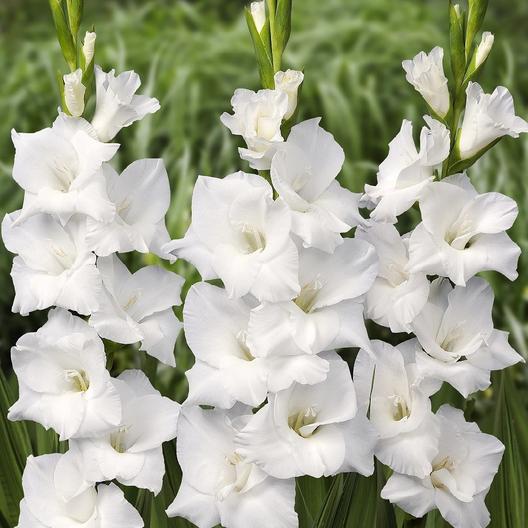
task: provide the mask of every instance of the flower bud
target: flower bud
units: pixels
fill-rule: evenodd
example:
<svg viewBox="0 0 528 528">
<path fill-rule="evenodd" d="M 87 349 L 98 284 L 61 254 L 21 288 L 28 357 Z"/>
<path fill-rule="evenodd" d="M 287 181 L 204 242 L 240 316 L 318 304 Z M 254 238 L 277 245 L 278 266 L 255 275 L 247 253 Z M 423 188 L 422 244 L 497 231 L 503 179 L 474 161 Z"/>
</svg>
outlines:
<svg viewBox="0 0 528 528">
<path fill-rule="evenodd" d="M 447 85 L 448 81 L 444 73 L 443 66 L 443 59 L 444 51 L 441 47 L 436 47 L 428 54 L 421 52 L 412 59 L 403 61 L 402 66 L 406 73 L 406 79 L 422 96 L 430 107 L 439 117 L 443 118 L 449 112 L 450 99 L 448 87 Z"/>
<path fill-rule="evenodd" d="M 67 109 L 72 116 L 77 117 L 81 116 L 84 110 L 84 103 L 85 87 L 82 83 L 82 71 L 80 68 L 71 73 L 63 76 L 64 84 L 64 101 Z"/>
<path fill-rule="evenodd" d="M 87 30 L 84 40 L 83 44 L 82 51 L 85 61 L 85 65 L 88 66 L 92 61 L 94 56 L 96 36 L 96 32 L 88 32 Z"/>
<path fill-rule="evenodd" d="M 480 43 L 477 48 L 476 53 L 475 69 L 479 68 L 484 62 L 487 58 L 492 48 L 494 41 L 494 35 L 489 32 L 484 32 Z"/>
<path fill-rule="evenodd" d="M 284 72 L 282 71 L 277 72 L 274 77 L 275 89 L 285 93 L 288 97 L 288 109 L 283 119 L 289 119 L 295 111 L 297 105 L 298 89 L 304 78 L 304 74 L 300 71 L 294 70 L 288 70 Z"/>
<path fill-rule="evenodd" d="M 261 32 L 266 22 L 265 1 L 263 0 L 258 0 L 260 1 L 255 1 L 250 4 L 250 9 L 256 28 L 259 33 Z"/>
</svg>

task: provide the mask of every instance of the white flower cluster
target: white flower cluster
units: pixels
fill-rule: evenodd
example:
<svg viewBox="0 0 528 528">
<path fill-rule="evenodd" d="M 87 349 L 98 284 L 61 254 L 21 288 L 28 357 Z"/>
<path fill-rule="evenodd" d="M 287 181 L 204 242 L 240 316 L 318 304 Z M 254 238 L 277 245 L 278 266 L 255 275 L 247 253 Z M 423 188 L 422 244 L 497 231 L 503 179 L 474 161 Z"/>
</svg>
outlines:
<svg viewBox="0 0 528 528">
<path fill-rule="evenodd" d="M 493 291 L 477 273 L 494 269 L 514 281 L 520 249 L 506 234 L 517 216 L 516 202 L 497 192 L 479 194 L 465 174 L 450 170 L 451 165 L 464 168 L 502 137 L 528 131 L 528 123 L 515 115 L 511 94 L 501 86 L 488 96 L 476 83 L 468 82 L 465 115 L 452 123 L 453 101 L 442 65 L 443 49 L 437 48 L 403 63 L 408 81 L 422 94 L 431 110 L 416 147 L 410 121 L 404 121 L 379 169 L 376 186 L 366 185 L 363 196 L 343 188 L 336 179 L 344 162 L 344 151 L 316 118 L 292 126 L 286 140 L 283 135 L 295 113 L 303 73 L 291 70 L 274 74 L 275 89 L 236 91 L 232 99 L 233 114 L 222 114 L 222 123 L 247 143 L 238 153 L 260 174 L 237 172 L 221 179 L 199 175 L 192 195 L 192 222 L 183 239 L 170 241 L 164 218 L 170 203 L 169 179 L 161 160 L 147 159 L 134 162 L 119 175 L 109 163 L 120 146 L 110 142 L 122 128 L 159 109 L 157 100 L 136 93 L 141 82 L 135 72 L 105 73 L 96 66 L 96 111 L 90 123 L 83 118 L 85 89 L 78 71 L 64 77 L 64 101 L 71 116 L 60 112 L 52 127 L 33 133 L 12 133 L 16 152 L 12 176 L 25 192 L 23 208 L 4 217 L 1 236 L 13 254 L 14 312 L 26 313 L 51 307 L 46 325 L 21 337 L 11 354 L 19 384 L 19 399 L 9 410 L 10 420 L 34 420 L 70 442 L 66 453 L 27 459 L 19 528 L 85 526 L 89 528 L 143 527 L 142 518 L 111 480 L 159 493 L 165 469 L 161 444 L 178 436 L 177 451 L 183 481 L 167 515 L 185 517 L 200 527 L 296 528 L 295 477 L 306 475 L 317 478 L 349 471 L 371 476 L 376 458 L 393 472 L 380 494 L 416 517 L 436 508 L 454 528 L 484 528 L 490 520 L 484 501 L 505 449 L 501 442 L 465 420 L 462 412 L 446 404 L 434 413 L 430 398 L 446 381 L 465 397 L 490 385 L 490 372 L 523 361 L 492 321 Z M 189 288 L 183 312 L 183 329 L 196 363 L 187 373 L 190 391 L 183 406 L 161 395 L 140 370 L 126 370 L 115 379 L 108 373 L 103 338 L 136 347 L 174 367 L 174 345 L 181 326 L 172 309 L 179 304 L 183 278 L 155 265 L 131 273 L 116 254 L 132 251 L 188 260 L 197 268 L 203 280 Z M 396 346 L 367 337 L 365 318 L 409 337 Z M 401 235 L 395 224 L 417 202 L 422 220 L 411 232 Z M 493 45 L 493 35 L 485 34 L 474 59 L 479 68 Z M 359 347 L 352 371 L 336 349 Z M 93 33 L 85 38 L 85 55 L 93 57 Z M 251 11 L 262 18 L 262 4 L 254 3 Z M 360 216 L 359 206 L 370 208 L 370 219 Z"/>
<path fill-rule="evenodd" d="M 34 310 L 50 308 L 47 322 L 36 332 L 23 335 L 12 350 L 12 364 L 19 381 L 19 398 L 9 410 L 10 420 L 32 420 L 56 431 L 62 440 L 70 440 L 67 453 L 28 458 L 23 478 L 24 494 L 18 528 L 49 528 L 79 526 L 94 528 L 143 527 L 143 520 L 115 484 L 99 484 L 111 480 L 159 493 L 165 469 L 161 443 L 176 437 L 179 404 L 161 395 L 140 370 L 127 370 L 114 379 L 107 370 L 103 337 L 119 343 L 141 343 L 140 348 L 168 365 L 174 365 L 174 344 L 181 326 L 172 309 L 179 301 L 183 278 L 158 266 L 147 266 L 132 274 L 115 254 L 133 251 L 150 252 L 171 260 L 161 247 L 170 240 L 164 219 L 170 200 L 169 180 L 161 159 L 146 159 L 134 162 L 119 175 L 109 163 L 120 145 L 109 142 L 119 130 L 159 108 L 158 100 L 135 93 L 141 84 L 138 75 L 131 71 L 115 76 L 96 67 L 97 105 L 92 123 L 81 117 L 85 90 L 74 86 L 77 76 L 65 79 L 65 97 L 71 116 L 60 112 L 52 127 L 33 133 L 12 133 L 16 152 L 12 178 L 25 190 L 23 209 L 6 215 L 1 226 L 5 246 L 16 255 L 11 273 L 15 288 L 14 311 L 25 315 Z"/>
<path fill-rule="evenodd" d="M 441 166 L 455 151 L 460 160 L 471 158 L 501 136 L 528 131 L 528 124 L 514 114 L 510 95 L 504 87 L 487 96 L 475 83 L 468 85 L 466 112 L 454 142 L 443 118 L 450 112 L 450 95 L 442 64 L 443 50 L 436 48 L 429 55 L 422 53 L 404 64 L 408 80 L 422 93 L 437 119 L 426 115 L 418 149 L 413 139 L 411 122 L 405 120 L 379 170 L 377 186 L 367 185 L 362 197 L 343 188 L 336 180 L 344 161 L 343 150 L 315 118 L 294 125 L 285 141 L 280 128 L 292 113 L 282 83 L 285 78 L 295 79 L 295 92 L 302 78 L 300 72 L 277 73 L 275 90 L 237 90 L 232 100 L 234 115 L 222 114 L 222 122 L 248 145 L 238 151 L 261 175 L 238 172 L 221 179 L 199 176 L 192 198 L 192 222 L 184 238 L 167 244 L 163 249 L 194 264 L 204 280 L 221 279 L 224 288 L 201 282 L 191 287 L 184 305 L 184 332 L 197 361 L 187 373 L 190 391 L 179 421 L 177 454 L 184 474 L 181 487 L 167 514 L 184 516 L 202 528 L 210 528 L 219 523 L 228 528 L 253 526 L 296 527 L 294 478 L 303 475 L 318 477 L 353 471 L 369 476 L 374 470 L 374 456 L 393 471 L 381 495 L 413 515 L 422 516 L 435 507 L 454 528 L 485 527 L 490 519 L 483 500 L 501 461 L 504 445 L 465 420 L 462 412 L 445 404 L 434 414 L 430 398 L 446 381 L 465 397 L 490 385 L 490 372 L 523 360 L 509 345 L 507 333 L 494 329 L 492 317 L 493 292 L 485 280 L 474 275 L 485 270 L 497 270 L 514 281 L 520 249 L 506 234 L 517 216 L 516 202 L 498 193 L 479 194 L 463 172 L 436 181 Z M 397 346 L 368 340 L 363 316 L 397 333 L 415 334 Z M 412 232 L 400 235 L 395 223 L 417 201 L 422 219 Z M 349 347 L 360 347 L 351 376 L 349 366 L 334 350 Z M 359 205 L 372 209 L 368 221 L 359 215 Z M 354 227 L 355 237 L 343 238 Z"/>
<path fill-rule="evenodd" d="M 500 462 L 504 447 L 498 439 L 480 432 L 476 424 L 465 422 L 463 412 L 444 404 L 436 413 L 432 412 L 430 398 L 446 381 L 464 397 L 490 386 L 490 373 L 524 360 L 509 346 L 507 333 L 494 328 L 492 317 L 493 293 L 490 284 L 475 274 L 488 270 L 498 271 L 511 280 L 516 278 L 520 248 L 505 234 L 514 222 L 518 212 L 516 202 L 497 192 L 479 194 L 465 173 L 440 172 L 441 164 L 462 163 L 480 155 L 502 136 L 528 132 L 528 123 L 515 115 L 511 96 L 506 88 L 499 87 L 489 96 L 474 81 L 467 84 L 465 111 L 460 127 L 456 117 L 450 131 L 450 95 L 442 64 L 443 50 L 435 47 L 430 54 L 420 53 L 412 60 L 402 62 L 408 80 L 422 95 L 438 120 L 425 116 L 426 127 L 421 130 L 419 150 L 414 143 L 411 122 L 404 121 L 401 130 L 390 144 L 388 157 L 380 164 L 376 186 L 366 185 L 362 203 L 371 209 L 370 219 L 357 228 L 356 236 L 374 245 L 379 261 L 379 274 L 365 297 L 365 316 L 395 333 L 402 332 L 416 335 L 395 347 L 380 341 L 372 342 L 372 351 L 361 350 L 353 367 L 359 407 L 375 428 L 378 438 L 375 448 L 375 457 L 394 471 L 380 494 L 417 518 L 436 508 L 454 528 L 484 528 L 490 521 L 484 500 Z M 399 217 L 417 202 L 422 221 L 410 232 L 401 235 L 396 226 Z M 480 66 L 493 42 L 493 35 L 485 34 L 476 55 Z"/>
<path fill-rule="evenodd" d="M 311 119 L 294 126 L 284 142 L 280 126 L 295 109 L 288 110 L 288 100 L 295 101 L 302 73 L 289 71 L 276 74 L 276 90 L 237 90 L 233 99 L 234 115 L 223 114 L 222 121 L 235 133 L 243 136 L 248 146 L 239 153 L 254 166 L 269 169 L 271 184 L 264 176 L 239 172 L 221 179 L 199 176 L 192 197 L 192 223 L 184 238 L 170 243 L 164 249 L 194 264 L 204 280 L 222 279 L 224 288 L 201 282 L 191 286 L 184 305 L 184 328 L 187 341 L 197 361 L 188 372 L 189 394 L 179 419 L 177 453 L 183 472 L 182 485 L 167 514 L 184 516 L 202 528 L 221 523 L 224 527 L 295 527 L 298 523 L 294 508 L 296 476 L 328 476 L 347 471 L 372 474 L 376 430 L 358 410 L 354 385 L 348 364 L 336 354 L 335 348 L 356 347 L 371 350 L 363 318 L 363 299 L 379 273 L 374 247 L 362 239 L 341 237 L 361 221 L 358 210 L 359 196 L 342 187 L 336 179 L 344 161 L 344 152 L 331 135 L 319 126 L 319 119 Z M 199 406 L 213 406 L 214 410 L 204 410 Z"/>
</svg>

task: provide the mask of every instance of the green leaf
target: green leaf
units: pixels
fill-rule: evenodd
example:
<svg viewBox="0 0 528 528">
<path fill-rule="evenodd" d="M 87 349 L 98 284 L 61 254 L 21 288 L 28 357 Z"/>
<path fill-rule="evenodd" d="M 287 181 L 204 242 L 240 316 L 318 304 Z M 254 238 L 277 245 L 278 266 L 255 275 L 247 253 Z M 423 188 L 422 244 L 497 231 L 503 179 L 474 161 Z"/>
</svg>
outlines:
<svg viewBox="0 0 528 528">
<path fill-rule="evenodd" d="M 278 0 L 277 4 L 276 13 L 274 19 L 274 24 L 271 28 L 271 39 L 273 63 L 274 72 L 281 70 L 282 60 L 282 56 L 290 37 L 291 29 L 291 22 L 292 0 Z"/>
<path fill-rule="evenodd" d="M 69 25 L 73 41 L 77 43 L 77 38 L 82 18 L 83 12 L 83 8 L 84 0 L 66 0 Z"/>
<path fill-rule="evenodd" d="M 67 22 L 62 0 L 49 0 L 51 10 L 56 30 L 57 37 L 64 57 L 71 71 L 75 71 L 77 60 L 76 46 L 73 39 Z"/>
<path fill-rule="evenodd" d="M 336 527 L 335 518 L 339 509 L 343 491 L 343 475 L 340 474 L 332 478 L 332 483 L 329 490 L 314 526 L 314 528 L 319 528 Z"/>
<path fill-rule="evenodd" d="M 527 484 L 526 471 L 526 452 L 526 437 L 525 412 L 519 404 L 521 400 L 512 382 L 510 371 L 506 370 L 499 373 L 499 396 L 496 404 L 494 434 L 501 439 L 505 446 L 505 450 L 502 461 L 487 498 L 487 502 L 491 515 L 491 528 L 495 528 L 524 526 L 528 514 L 526 502 L 526 489 Z M 522 440 L 525 453 L 521 452 L 520 444 Z M 514 407 L 518 407 L 514 412 Z"/>
<path fill-rule="evenodd" d="M 348 504 L 346 519 L 341 524 L 335 525 L 344 528 L 395 528 L 397 527 L 394 507 L 387 501 L 380 497 L 381 490 L 385 483 L 385 477 L 383 467 L 380 463 L 376 461 L 375 472 L 373 476 L 367 478 L 360 475 L 354 475 L 354 479 L 345 484 L 342 496 L 342 503 L 343 507 Z"/>
<path fill-rule="evenodd" d="M 273 78 L 274 74 L 272 61 L 266 50 L 266 48 L 258 31 L 255 25 L 253 17 L 250 10 L 246 6 L 245 11 L 245 16 L 248 27 L 253 43 L 259 69 L 259 74 L 263 88 L 274 89 L 274 80 Z"/>
<path fill-rule="evenodd" d="M 300 528 L 313 528 L 314 522 L 317 518 L 324 503 L 327 493 L 326 479 L 321 478 L 317 479 L 312 477 L 305 476 L 296 478 L 296 507 L 299 517 Z"/>
<path fill-rule="evenodd" d="M 455 6 L 450 0 L 449 5 L 450 33 L 450 51 L 451 67 L 455 81 L 455 86 L 458 87 L 462 82 L 466 67 L 466 63 L 464 47 L 464 14 L 458 5 Z"/>
<path fill-rule="evenodd" d="M 473 43 L 476 35 L 481 28 L 483 23 L 487 8 L 488 0 L 468 0 L 469 8 L 468 12 L 467 29 L 465 39 L 465 52 L 466 62 L 467 62 L 472 53 Z"/>
</svg>

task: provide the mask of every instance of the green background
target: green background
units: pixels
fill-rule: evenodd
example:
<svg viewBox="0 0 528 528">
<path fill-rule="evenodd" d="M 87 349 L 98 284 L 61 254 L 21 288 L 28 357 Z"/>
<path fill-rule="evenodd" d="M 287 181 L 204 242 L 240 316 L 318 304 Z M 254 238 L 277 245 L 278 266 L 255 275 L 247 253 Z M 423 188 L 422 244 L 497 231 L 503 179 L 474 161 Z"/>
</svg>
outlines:
<svg viewBox="0 0 528 528">
<path fill-rule="evenodd" d="M 172 237 L 182 236 L 189 222 L 191 191 L 197 174 L 221 176 L 247 166 L 239 160 L 235 147 L 241 144 L 220 124 L 219 115 L 229 109 L 229 100 L 236 87 L 258 88 L 258 77 L 251 44 L 242 13 L 243 1 L 227 0 L 123 2 L 105 0 L 86 0 L 84 29 L 94 24 L 98 35 L 96 61 L 104 68 L 133 69 L 142 75 L 144 91 L 159 98 L 163 109 L 117 136 L 122 145 L 116 161 L 120 168 L 141 157 L 163 157 L 168 170 L 173 194 L 167 221 Z M 419 96 L 405 80 L 400 61 L 436 45 L 447 46 L 447 0 L 294 0 L 292 37 L 284 58 L 285 66 L 306 71 L 298 120 L 323 115 L 322 125 L 333 133 L 346 152 L 346 163 L 339 179 L 352 190 L 360 191 L 366 181 L 373 183 L 378 164 L 386 157 L 388 143 L 399 130 L 402 118 L 413 119 L 417 133 L 426 109 Z M 65 70 L 45 0 L 1 0 L 0 7 L 0 208 L 2 215 L 21 207 L 22 194 L 10 177 L 13 158 L 10 128 L 29 133 L 50 125 L 59 102 L 55 78 L 57 69 Z M 487 501 L 494 527 L 523 528 L 528 525 L 528 370 L 522 365 L 494 375 L 493 387 L 464 402 L 447 388 L 435 397 L 434 405 L 447 401 L 465 409 L 467 419 L 476 420 L 483 430 L 497 435 L 506 445 L 506 454 Z M 0 527 L 15 526 L 21 494 L 20 478 L 26 455 L 67 449 L 56 441 L 55 435 L 33 424 L 10 424 L 5 420 L 6 407 L 16 399 L 16 382 L 10 370 L 9 350 L 21 334 L 38 329 L 46 315 L 38 312 L 27 317 L 10 314 L 13 292 L 10 276 L 11 257 L 2 246 L 0 250 L 0 413 Z M 473 182 L 480 191 L 500 191 L 518 200 L 520 214 L 509 235 L 522 247 L 518 279 L 514 284 L 497 274 L 486 274 L 496 293 L 494 316 L 497 328 L 510 331 L 510 343 L 527 359 L 528 240 L 527 223 L 528 134 L 517 140 L 505 139 L 469 171 Z M 335 527 L 444 526 L 437 513 L 422 520 L 412 520 L 377 497 L 386 475 L 380 467 L 372 479 L 345 475 L 332 479 L 299 479 L 297 498 L 302 527 Z M 487 92 L 502 83 L 513 93 L 518 115 L 528 118 L 528 2 L 524 0 L 491 0 L 484 28 L 496 34 L 495 46 L 479 81 Z M 193 364 L 182 335 L 176 348 L 177 369 L 160 368 L 154 378 L 156 364 L 132 348 L 106 347 L 113 374 L 133 365 L 147 369 L 161 392 L 182 402 L 187 389 L 183 373 Z M 128 498 L 135 503 L 150 527 L 192 526 L 183 520 L 167 520 L 162 511 L 173 498 L 180 482 L 172 442 L 165 446 L 168 470 L 162 494 L 153 501 L 150 493 L 127 490 Z M 198 278 L 192 267 L 180 261 L 171 268 L 188 278 L 187 286 Z M 153 261 L 151 257 L 130 255 L 125 258 L 132 269 Z M 403 339 L 372 325 L 370 335 L 397 342 Z M 342 355 L 353 360 L 353 350 Z"/>
</svg>

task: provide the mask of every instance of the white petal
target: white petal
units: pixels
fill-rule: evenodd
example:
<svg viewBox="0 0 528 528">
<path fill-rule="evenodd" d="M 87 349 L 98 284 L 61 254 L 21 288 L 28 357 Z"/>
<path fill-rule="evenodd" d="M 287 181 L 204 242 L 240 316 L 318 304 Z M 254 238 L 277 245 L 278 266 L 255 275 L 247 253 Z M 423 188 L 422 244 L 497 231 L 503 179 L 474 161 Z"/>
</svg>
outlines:
<svg viewBox="0 0 528 528">
<path fill-rule="evenodd" d="M 436 504 L 443 518 L 451 524 L 455 528 L 484 528 L 489 524 L 490 516 L 484 501 L 485 493 L 475 496 L 471 502 L 467 503 L 459 501 L 450 494 L 441 490 L 436 490 Z"/>
<path fill-rule="evenodd" d="M 139 325 L 139 329 L 142 335 L 141 345 L 140 349 L 145 351 L 150 355 L 156 358 L 167 365 L 174 367 L 176 365 L 174 355 L 174 349 L 177 338 L 182 327 L 182 323 L 177 318 L 172 309 L 172 307 L 156 313 L 143 319 Z"/>
<path fill-rule="evenodd" d="M 368 477 L 374 473 L 374 450 L 376 442 L 378 438 L 374 428 L 364 416 L 359 414 L 351 420 L 342 424 L 346 444 L 345 461 L 339 472 L 357 472 Z"/>
<path fill-rule="evenodd" d="M 383 463 L 387 465 L 397 473 L 402 473 L 420 478 L 424 478 L 430 474 L 432 470 L 431 462 L 438 452 L 438 426 L 432 414 L 423 420 L 420 426 L 412 431 L 400 434 L 391 438 L 380 439 L 376 447 L 376 457 Z"/>
<path fill-rule="evenodd" d="M 394 504 L 396 504 L 406 512 L 416 517 L 421 517 L 435 508 L 435 492 L 432 485 L 426 486 L 420 479 L 405 475 L 394 473 L 388 480 L 381 492 L 381 497 L 389 501 Z"/>
<path fill-rule="evenodd" d="M 210 495 L 202 493 L 191 486 L 183 479 L 177 494 L 174 500 L 169 506 L 166 511 L 167 517 L 183 517 L 194 523 L 200 528 L 212 528 L 220 522 L 220 518 L 214 497 Z"/>
<path fill-rule="evenodd" d="M 99 523 L 101 528 L 142 528 L 144 525 L 142 518 L 137 511 L 125 498 L 122 490 L 114 484 L 99 484 L 97 497 Z"/>
<path fill-rule="evenodd" d="M 298 524 L 297 515 L 294 508 L 295 502 L 295 479 L 281 480 L 268 477 L 261 483 L 243 494 L 231 495 L 218 504 L 222 525 L 234 528 L 242 528 L 250 526 L 257 528 L 296 528 Z"/>
<path fill-rule="evenodd" d="M 214 366 L 220 366 L 223 358 L 233 356 L 242 357 L 241 343 L 240 339 L 248 324 L 250 307 L 243 299 L 230 299 L 224 289 L 202 282 L 193 285 L 187 295 L 184 307 L 184 327 L 187 342 L 196 357 Z"/>
</svg>

